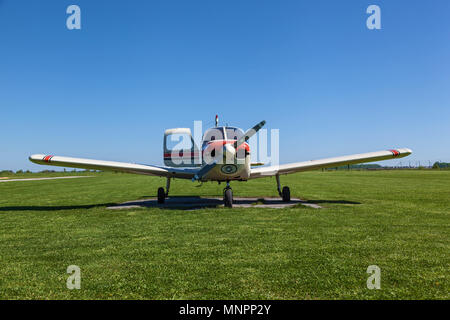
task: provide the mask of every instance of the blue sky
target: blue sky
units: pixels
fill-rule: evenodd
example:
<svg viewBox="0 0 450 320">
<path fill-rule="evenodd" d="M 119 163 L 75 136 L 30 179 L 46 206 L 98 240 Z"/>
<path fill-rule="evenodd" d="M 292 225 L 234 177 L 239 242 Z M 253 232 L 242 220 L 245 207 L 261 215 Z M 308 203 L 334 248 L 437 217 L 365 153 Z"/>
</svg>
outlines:
<svg viewBox="0 0 450 320">
<path fill-rule="evenodd" d="M 38 1 L 0 0 L 0 143 L 0 169 L 45 169 L 28 161 L 28 154 L 40 153 L 154 164 L 162 164 L 162 142 L 164 129 L 174 127 L 192 127 L 194 119 L 212 124 L 215 113 L 227 124 L 248 128 L 265 118 L 268 128 L 280 129 L 280 163 L 403 147 L 413 148 L 414 154 L 402 162 L 450 161 L 450 26 L 448 22 L 450 1 L 290 1 L 260 0 L 120 1 L 76 0 Z M 82 30 L 66 29 L 66 8 L 72 3 L 81 7 Z M 366 9 L 371 3 L 381 7 L 381 30 L 368 30 Z"/>
</svg>

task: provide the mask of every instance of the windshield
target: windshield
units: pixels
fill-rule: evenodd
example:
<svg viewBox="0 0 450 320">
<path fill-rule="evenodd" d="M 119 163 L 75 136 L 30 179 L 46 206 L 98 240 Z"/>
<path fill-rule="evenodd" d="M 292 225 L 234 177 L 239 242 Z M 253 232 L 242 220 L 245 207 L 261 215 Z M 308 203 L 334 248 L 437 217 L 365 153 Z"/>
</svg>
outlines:
<svg viewBox="0 0 450 320">
<path fill-rule="evenodd" d="M 215 140 L 223 140 L 224 138 L 224 134 L 223 127 L 219 127 L 215 128 L 212 128 L 207 130 L 204 135 L 203 138 L 203 142 L 209 142 Z"/>
<path fill-rule="evenodd" d="M 209 142 L 216 140 L 223 140 L 225 139 L 224 134 L 225 131 L 226 135 L 226 139 L 229 140 L 237 140 L 243 136 L 244 134 L 243 130 L 239 128 L 231 127 L 215 127 L 217 128 L 212 128 L 207 130 L 204 135 L 203 138 L 203 147 Z"/>
<path fill-rule="evenodd" d="M 230 127 L 226 127 L 226 132 L 227 140 L 237 140 L 243 136 L 244 134 L 243 130 L 239 129 L 241 128 Z"/>
</svg>

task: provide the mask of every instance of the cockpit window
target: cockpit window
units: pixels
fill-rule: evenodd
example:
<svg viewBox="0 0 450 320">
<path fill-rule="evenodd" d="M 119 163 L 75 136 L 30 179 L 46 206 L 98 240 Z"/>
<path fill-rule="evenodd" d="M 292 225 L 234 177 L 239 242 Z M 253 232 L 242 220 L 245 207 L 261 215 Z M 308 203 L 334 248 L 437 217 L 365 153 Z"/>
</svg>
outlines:
<svg viewBox="0 0 450 320">
<path fill-rule="evenodd" d="M 203 138 L 203 146 L 207 143 L 211 141 L 218 140 L 237 140 L 241 138 L 244 134 L 244 133 L 241 129 L 233 127 L 215 127 L 217 128 L 212 128 L 207 130 L 204 135 Z M 224 134 L 224 133 L 226 133 L 226 138 Z"/>
<path fill-rule="evenodd" d="M 241 138 L 244 134 L 244 133 L 241 129 L 232 127 L 226 127 L 226 131 L 227 139 L 230 140 L 237 140 Z"/>
<path fill-rule="evenodd" d="M 203 138 L 203 142 L 208 142 L 214 140 L 223 140 L 224 138 L 223 128 L 222 127 L 218 127 L 216 128 L 212 128 L 207 130 L 204 135 Z"/>
</svg>

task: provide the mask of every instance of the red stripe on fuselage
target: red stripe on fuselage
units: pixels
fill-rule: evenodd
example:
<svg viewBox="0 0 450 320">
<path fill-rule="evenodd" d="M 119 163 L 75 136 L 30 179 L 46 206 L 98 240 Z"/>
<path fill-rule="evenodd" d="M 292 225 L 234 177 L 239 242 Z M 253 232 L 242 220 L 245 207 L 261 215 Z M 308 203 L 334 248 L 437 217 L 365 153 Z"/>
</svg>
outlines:
<svg viewBox="0 0 450 320">
<path fill-rule="evenodd" d="M 235 140 L 216 140 L 208 142 L 208 149 L 211 145 L 212 146 L 215 148 L 226 145 L 227 144 L 233 144 L 237 141 Z M 237 150 L 242 149 L 246 149 L 249 153 L 250 151 L 250 149 L 248 143 L 244 142 L 244 143 L 239 146 L 238 146 Z"/>
<path fill-rule="evenodd" d="M 195 152 L 191 153 L 191 152 L 184 153 L 180 150 L 179 152 L 175 151 L 171 153 L 164 153 L 164 158 L 165 160 L 169 160 L 173 158 L 188 158 L 195 157 L 199 156 L 199 153 Z M 203 151 L 204 153 L 207 149 L 209 150 L 221 148 L 225 145 L 228 144 L 233 144 L 237 141 L 235 140 L 214 140 L 209 142 Z M 250 148 L 248 144 L 249 143 L 243 142 L 236 150 L 236 151 L 244 149 L 249 153 L 250 152 Z"/>
<path fill-rule="evenodd" d="M 175 152 L 171 153 L 164 153 L 164 158 L 168 158 L 177 157 L 181 158 L 184 157 L 195 157 L 199 155 L 199 153 L 193 153 L 187 152 L 189 153 L 178 152 Z"/>
</svg>

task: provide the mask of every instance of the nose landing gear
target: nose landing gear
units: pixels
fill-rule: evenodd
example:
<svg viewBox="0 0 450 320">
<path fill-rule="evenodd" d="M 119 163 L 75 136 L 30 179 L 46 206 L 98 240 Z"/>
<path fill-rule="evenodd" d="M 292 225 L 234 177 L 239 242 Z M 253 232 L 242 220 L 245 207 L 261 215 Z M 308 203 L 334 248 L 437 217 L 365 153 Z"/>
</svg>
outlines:
<svg viewBox="0 0 450 320">
<path fill-rule="evenodd" d="M 232 190 L 229 184 L 229 181 L 227 181 L 227 185 L 223 192 L 224 206 L 230 208 L 232 208 L 233 204 L 233 195 Z"/>
<path fill-rule="evenodd" d="M 276 175 L 277 187 L 278 192 L 279 194 L 282 198 L 283 202 L 289 202 L 290 200 L 290 191 L 289 187 L 286 186 L 281 189 L 281 187 L 279 175 Z"/>
</svg>

